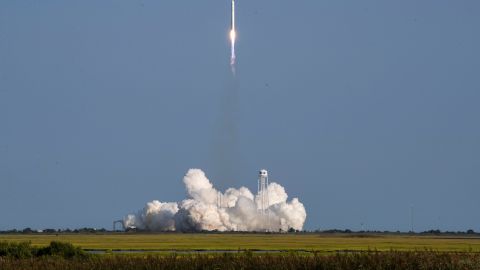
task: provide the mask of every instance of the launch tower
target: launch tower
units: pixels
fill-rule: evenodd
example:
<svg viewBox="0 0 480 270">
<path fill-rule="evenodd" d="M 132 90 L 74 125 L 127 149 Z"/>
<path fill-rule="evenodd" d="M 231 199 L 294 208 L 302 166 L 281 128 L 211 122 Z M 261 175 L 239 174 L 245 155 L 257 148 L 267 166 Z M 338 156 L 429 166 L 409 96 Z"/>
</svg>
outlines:
<svg viewBox="0 0 480 270">
<path fill-rule="evenodd" d="M 269 199 L 268 188 L 269 183 L 268 176 L 268 171 L 264 169 L 263 169 L 259 171 L 258 188 L 258 210 L 260 214 L 265 231 L 270 231 L 270 224 L 269 211 L 268 209 L 270 205 Z"/>
</svg>

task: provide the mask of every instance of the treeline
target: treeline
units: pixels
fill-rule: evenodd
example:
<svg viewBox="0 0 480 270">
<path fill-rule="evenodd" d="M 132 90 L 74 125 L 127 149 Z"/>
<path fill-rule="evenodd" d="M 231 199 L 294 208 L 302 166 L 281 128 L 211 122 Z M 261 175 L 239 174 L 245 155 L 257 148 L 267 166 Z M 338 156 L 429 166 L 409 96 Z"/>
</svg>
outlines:
<svg viewBox="0 0 480 270">
<path fill-rule="evenodd" d="M 72 229 L 66 228 L 68 229 L 51 229 L 51 228 L 36 230 L 30 228 L 20 229 L 21 230 L 16 229 L 6 230 L 0 231 L 0 234 L 26 234 L 45 233 L 49 234 L 68 233 L 101 233 L 114 232 L 108 230 L 104 228 L 99 229 L 93 228 L 89 228 L 85 227 L 87 228 Z"/>
<path fill-rule="evenodd" d="M 393 231 L 395 232 L 390 231 L 368 230 L 353 231 L 348 229 L 343 230 L 335 229 L 331 229 L 329 230 L 315 230 L 314 233 L 332 233 L 355 234 L 363 233 L 370 234 L 404 234 L 427 235 L 480 235 L 480 232 L 475 232 L 474 230 L 470 229 L 466 231 L 442 231 L 437 229 L 435 230 L 430 230 L 419 232 L 409 232 Z"/>
<path fill-rule="evenodd" d="M 364 230 L 356 231 L 348 229 L 341 230 L 341 229 L 316 230 L 312 231 L 305 230 L 301 231 L 291 229 L 286 232 L 250 232 L 232 231 L 228 232 L 212 231 L 201 231 L 197 233 L 216 234 L 220 234 L 224 233 L 233 234 L 263 234 L 267 233 L 274 234 L 279 233 L 308 234 L 402 234 L 425 235 L 454 235 L 459 236 L 463 235 L 474 236 L 480 236 L 480 232 L 475 232 L 474 230 L 470 229 L 466 231 L 453 231 L 429 230 L 421 232 L 412 232 L 390 231 L 368 230 Z M 124 231 L 115 231 L 102 228 L 98 229 L 85 227 L 86 228 L 72 229 L 48 229 L 35 230 L 30 228 L 26 228 L 21 230 L 13 229 L 0 231 L 0 234 L 60 234 L 64 233 L 68 234 L 73 233 L 84 234 L 107 233 L 116 233 L 120 232 L 135 233 L 156 233 L 137 229 L 128 228 Z M 162 233 L 182 233 L 180 232 L 168 231 Z"/>
</svg>

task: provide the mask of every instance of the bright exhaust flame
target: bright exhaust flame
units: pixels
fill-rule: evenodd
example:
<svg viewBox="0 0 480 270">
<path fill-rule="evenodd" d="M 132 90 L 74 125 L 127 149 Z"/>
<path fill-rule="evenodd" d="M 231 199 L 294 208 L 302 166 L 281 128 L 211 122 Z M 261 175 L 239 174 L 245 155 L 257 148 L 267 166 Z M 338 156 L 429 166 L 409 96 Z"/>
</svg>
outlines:
<svg viewBox="0 0 480 270">
<path fill-rule="evenodd" d="M 234 71 L 235 59 L 236 58 L 235 53 L 235 47 L 236 33 L 235 29 L 232 29 L 230 32 L 231 50 L 231 58 L 230 63 L 232 67 L 233 72 Z"/>
</svg>

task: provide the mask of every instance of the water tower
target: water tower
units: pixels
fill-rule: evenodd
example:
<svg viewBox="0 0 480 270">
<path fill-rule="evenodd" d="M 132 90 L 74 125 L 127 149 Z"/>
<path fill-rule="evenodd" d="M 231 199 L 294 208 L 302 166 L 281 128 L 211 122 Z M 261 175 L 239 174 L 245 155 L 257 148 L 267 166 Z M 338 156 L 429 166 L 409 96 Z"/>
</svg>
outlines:
<svg viewBox="0 0 480 270">
<path fill-rule="evenodd" d="M 261 222 L 263 226 L 265 231 L 271 231 L 270 225 L 270 221 L 269 206 L 270 206 L 268 189 L 269 182 L 268 177 L 268 171 L 264 169 L 263 169 L 259 171 L 258 186 L 258 195 L 257 195 L 259 206 L 258 210 L 260 214 L 261 220 Z"/>
<path fill-rule="evenodd" d="M 259 171 L 258 187 L 258 191 L 259 201 L 260 205 L 259 210 L 263 215 L 266 214 L 267 210 L 269 206 L 268 184 L 268 171 L 264 169 L 263 169 Z"/>
</svg>

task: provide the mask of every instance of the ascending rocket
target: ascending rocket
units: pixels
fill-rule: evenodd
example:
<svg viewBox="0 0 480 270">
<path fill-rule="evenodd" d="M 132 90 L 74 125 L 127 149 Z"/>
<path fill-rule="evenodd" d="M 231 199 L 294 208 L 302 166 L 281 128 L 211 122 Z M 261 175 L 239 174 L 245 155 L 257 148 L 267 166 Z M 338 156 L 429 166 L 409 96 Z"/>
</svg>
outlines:
<svg viewBox="0 0 480 270">
<path fill-rule="evenodd" d="M 231 6 L 231 10 L 232 14 L 231 15 L 231 29 L 230 33 L 231 49 L 231 59 L 230 63 L 232 68 L 232 71 L 234 71 L 235 59 L 235 41 L 236 37 L 235 22 L 235 0 L 232 0 Z"/>
</svg>

